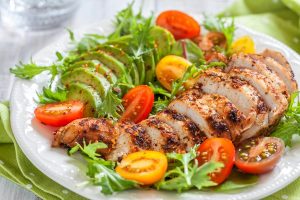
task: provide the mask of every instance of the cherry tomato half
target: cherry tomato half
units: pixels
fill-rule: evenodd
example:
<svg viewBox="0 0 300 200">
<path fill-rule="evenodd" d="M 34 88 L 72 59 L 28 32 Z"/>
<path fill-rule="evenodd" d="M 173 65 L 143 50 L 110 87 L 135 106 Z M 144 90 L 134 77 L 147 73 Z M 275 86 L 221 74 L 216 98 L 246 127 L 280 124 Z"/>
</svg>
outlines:
<svg viewBox="0 0 300 200">
<path fill-rule="evenodd" d="M 238 146 L 235 158 L 236 159 L 235 164 L 240 170 L 245 172 L 253 174 L 260 174 L 268 172 L 274 168 L 281 157 L 284 151 L 284 143 L 281 139 L 272 137 L 259 137 L 257 138 L 252 138 L 247 140 L 243 142 Z"/>
<path fill-rule="evenodd" d="M 220 172 L 217 172 L 210 174 L 212 182 L 213 181 L 219 184 L 223 182 L 230 174 L 234 163 L 235 149 L 235 148 L 231 140 L 224 138 L 209 138 L 202 143 L 198 149 L 199 154 L 197 158 L 198 162 L 200 166 L 207 162 L 211 161 L 222 162 L 224 165 Z"/>
<path fill-rule="evenodd" d="M 160 14 L 157 19 L 156 22 L 157 25 L 167 29 L 168 30 L 173 34 L 176 40 L 180 39 L 189 38 L 193 38 L 199 35 L 201 31 L 200 26 L 196 20 L 190 16 L 182 12 L 174 10 L 168 10 L 170 11 L 165 11 Z"/>
<path fill-rule="evenodd" d="M 154 151 L 140 151 L 138 152 L 132 153 L 127 156 L 121 162 L 116 168 L 117 173 L 124 178 L 129 180 L 133 180 L 145 185 L 150 185 L 155 183 L 159 181 L 164 175 L 167 169 L 168 164 L 166 156 L 163 153 Z"/>
<path fill-rule="evenodd" d="M 149 86 L 145 85 L 140 85 L 130 90 L 124 95 L 123 100 L 123 104 L 125 108 L 125 111 L 121 117 L 120 121 L 132 121 L 136 123 L 137 123 L 147 118 L 152 109 L 154 102 L 154 94 L 152 90 Z"/>
<path fill-rule="evenodd" d="M 76 119 L 82 118 L 83 116 L 84 107 L 84 103 L 83 103 L 79 101 L 68 101 L 64 102 L 47 104 L 42 106 L 37 107 L 34 112 L 37 119 L 43 123 L 48 125 L 55 126 L 62 126 L 66 125 Z"/>
</svg>

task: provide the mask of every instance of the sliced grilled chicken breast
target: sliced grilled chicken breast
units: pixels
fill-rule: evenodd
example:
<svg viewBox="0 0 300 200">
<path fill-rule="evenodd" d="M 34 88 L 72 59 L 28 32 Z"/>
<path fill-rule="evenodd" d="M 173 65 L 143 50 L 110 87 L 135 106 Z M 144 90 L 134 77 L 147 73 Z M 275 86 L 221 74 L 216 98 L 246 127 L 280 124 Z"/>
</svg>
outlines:
<svg viewBox="0 0 300 200">
<path fill-rule="evenodd" d="M 298 89 L 297 83 L 294 77 L 294 74 L 289 63 L 283 55 L 279 52 L 268 49 L 266 49 L 261 55 L 263 56 L 262 59 L 263 62 L 281 78 L 284 82 L 285 83 L 289 93 L 291 94 L 293 92 L 297 91 Z"/>
<path fill-rule="evenodd" d="M 117 132 L 116 143 L 113 149 L 110 153 L 110 154 L 106 156 L 106 159 L 114 161 L 118 161 L 122 160 L 122 158 L 130 153 L 132 153 L 141 150 L 147 150 L 151 149 L 151 140 L 149 136 L 141 125 L 128 122 L 124 122 L 120 123 L 117 123 L 115 126 L 116 134 Z"/>
<path fill-rule="evenodd" d="M 264 75 L 269 78 L 272 82 L 274 88 L 278 91 L 283 94 L 288 98 L 289 98 L 289 94 L 287 90 L 287 88 L 284 82 L 278 77 L 276 73 L 271 71 L 267 66 L 267 65 L 262 62 L 253 55 L 239 53 L 241 54 L 235 54 L 232 56 L 227 68 L 225 68 L 225 72 L 229 72 L 232 68 L 247 68 L 256 71 L 261 74 Z"/>
<path fill-rule="evenodd" d="M 196 95 L 196 92 L 192 92 L 188 91 L 180 96 L 179 98 L 171 102 L 168 108 L 186 116 L 189 117 L 192 121 L 196 123 L 199 128 L 205 133 L 208 138 L 215 137 L 223 137 L 231 139 L 231 135 L 228 126 L 219 114 L 213 109 L 206 104 L 201 101 L 201 97 Z"/>
<path fill-rule="evenodd" d="M 268 118 L 269 122 L 268 122 L 270 126 L 271 126 L 277 123 L 284 113 L 288 105 L 288 102 L 285 96 L 279 92 L 274 88 L 272 83 L 270 79 L 263 75 L 258 73 L 258 72 L 248 69 L 238 68 L 234 68 L 229 72 L 229 76 L 240 79 L 246 81 L 252 85 L 258 92 L 268 108 L 269 108 L 269 116 Z"/>
<path fill-rule="evenodd" d="M 108 155 L 111 151 L 115 144 L 116 134 L 114 130 L 114 126 L 110 120 L 103 118 L 99 119 L 93 118 L 83 118 L 75 120 L 67 125 L 58 129 L 54 134 L 54 139 L 52 145 L 53 147 L 57 147 L 62 145 L 70 147 L 74 147 L 77 143 L 82 144 L 84 140 L 86 143 L 101 142 L 105 143 L 109 147 L 98 151 L 104 156 Z"/>
<path fill-rule="evenodd" d="M 157 118 L 167 124 L 173 128 L 173 130 L 177 132 L 180 142 L 185 150 L 188 151 L 196 144 L 201 144 L 206 138 L 206 136 L 198 127 L 193 121 L 184 115 L 180 114 L 175 111 L 167 109 L 155 115 Z"/>
<path fill-rule="evenodd" d="M 260 129 L 261 130 L 265 130 L 268 124 L 268 110 L 264 103 L 261 99 L 260 96 L 253 86 L 252 86 L 247 82 L 237 78 L 232 77 L 228 77 L 227 74 L 220 72 L 220 70 L 208 70 L 199 76 L 198 83 L 193 87 L 209 94 L 217 94 L 222 95 L 229 99 L 246 117 L 244 124 L 244 130 L 246 130 L 242 135 L 241 140 L 254 136 L 261 133 Z M 259 129 L 256 127 L 261 127 Z"/>
<path fill-rule="evenodd" d="M 203 94 L 202 99 L 206 101 L 210 107 L 211 107 L 217 111 L 227 124 L 230 130 L 232 139 L 233 141 L 237 140 L 240 136 L 241 133 L 245 130 L 246 116 L 240 111 L 237 108 L 233 103 L 229 101 L 229 99 L 224 96 L 216 94 Z"/>
<path fill-rule="evenodd" d="M 179 140 L 178 135 L 173 129 L 172 127 L 160 120 L 155 116 L 152 116 L 147 119 L 140 122 L 140 124 L 146 131 L 149 136 L 152 145 L 151 149 L 156 151 L 165 152 L 184 152 L 184 149 Z"/>
</svg>

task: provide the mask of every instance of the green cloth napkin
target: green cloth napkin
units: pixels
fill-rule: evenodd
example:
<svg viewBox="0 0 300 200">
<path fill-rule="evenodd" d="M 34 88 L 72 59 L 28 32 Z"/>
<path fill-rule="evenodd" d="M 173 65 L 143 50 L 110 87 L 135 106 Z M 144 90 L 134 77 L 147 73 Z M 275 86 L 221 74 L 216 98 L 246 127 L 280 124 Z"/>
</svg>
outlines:
<svg viewBox="0 0 300 200">
<path fill-rule="evenodd" d="M 299 53 L 300 53 L 300 0 L 239 0 L 234 2 L 231 6 L 221 13 L 220 16 L 225 17 L 234 16 L 236 22 L 244 25 L 252 29 L 269 35 L 281 41 Z"/>
<path fill-rule="evenodd" d="M 56 200 L 63 199 L 81 200 L 86 199 L 74 193 L 53 181 L 46 176 L 37 169 L 27 158 L 21 150 L 17 144 L 12 132 L 10 125 L 10 118 L 9 112 L 8 103 L 0 103 L 0 175 L 17 184 L 31 191 L 41 198 L 47 200 Z"/>
</svg>

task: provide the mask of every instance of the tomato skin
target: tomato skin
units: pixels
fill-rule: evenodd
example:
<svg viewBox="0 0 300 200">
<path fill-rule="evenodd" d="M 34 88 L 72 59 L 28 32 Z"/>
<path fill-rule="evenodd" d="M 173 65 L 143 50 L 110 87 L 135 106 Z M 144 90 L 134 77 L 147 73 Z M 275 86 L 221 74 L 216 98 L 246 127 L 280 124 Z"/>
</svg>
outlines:
<svg viewBox="0 0 300 200">
<path fill-rule="evenodd" d="M 145 85 L 140 85 L 130 90 L 124 95 L 123 100 L 123 104 L 125 108 L 125 112 L 122 115 L 120 121 L 132 121 L 136 123 L 137 123 L 147 118 L 151 111 L 154 103 L 154 94 L 152 90 L 149 86 Z"/>
<path fill-rule="evenodd" d="M 266 173 L 272 170 L 276 165 L 279 161 L 284 151 L 284 143 L 281 139 L 272 137 L 266 137 L 262 138 L 254 138 L 257 139 L 259 143 L 255 146 L 251 147 L 250 152 L 255 152 L 249 154 L 249 159 L 243 160 L 241 157 L 241 149 L 248 141 L 246 141 L 238 146 L 235 158 L 236 159 L 235 164 L 241 171 L 252 174 L 261 174 Z M 259 161 L 254 161 L 250 162 L 252 161 L 248 160 L 255 157 L 263 152 L 263 150 L 268 148 L 264 147 L 269 143 L 273 143 L 276 144 L 276 152 L 272 154 L 268 157 Z"/>
<path fill-rule="evenodd" d="M 48 125 L 55 126 L 62 126 L 66 125 L 76 119 L 83 118 L 84 105 L 85 104 L 79 101 L 64 101 L 66 102 L 53 103 L 40 106 L 36 108 L 34 112 L 37 119 L 43 123 Z"/>
<path fill-rule="evenodd" d="M 234 41 L 231 46 L 230 51 L 232 53 L 237 53 L 254 54 L 255 52 L 255 44 L 253 40 L 250 36 L 243 36 Z"/>
<path fill-rule="evenodd" d="M 150 185 L 155 183 L 159 181 L 164 175 L 167 169 L 168 164 L 167 158 L 163 153 L 155 151 L 141 151 L 133 153 L 126 156 L 116 168 L 116 172 L 125 179 L 132 180 L 136 181 L 144 185 Z"/>
<path fill-rule="evenodd" d="M 173 55 L 167 55 L 160 60 L 156 67 L 156 75 L 158 80 L 164 88 L 165 88 L 170 91 L 172 90 L 172 82 L 177 80 L 178 79 L 182 78 L 182 77 L 187 69 L 191 64 L 189 61 L 182 57 Z"/>
<path fill-rule="evenodd" d="M 187 38 L 193 38 L 199 35 L 200 35 L 201 30 L 200 26 L 196 20 L 190 16 L 182 12 L 174 10 L 169 10 L 161 13 L 156 20 L 157 25 L 167 29 L 168 30 L 173 34 L 176 40 Z"/>
<path fill-rule="evenodd" d="M 215 172 L 217 173 L 210 174 L 211 178 L 211 180 L 218 184 L 219 184 L 226 180 L 230 174 L 234 163 L 235 153 L 235 148 L 231 140 L 224 138 L 210 138 L 206 140 L 199 146 L 198 150 L 198 154 L 199 154 L 197 158 L 199 166 L 200 166 L 207 162 L 212 161 L 222 162 L 224 165 L 220 172 Z"/>
</svg>

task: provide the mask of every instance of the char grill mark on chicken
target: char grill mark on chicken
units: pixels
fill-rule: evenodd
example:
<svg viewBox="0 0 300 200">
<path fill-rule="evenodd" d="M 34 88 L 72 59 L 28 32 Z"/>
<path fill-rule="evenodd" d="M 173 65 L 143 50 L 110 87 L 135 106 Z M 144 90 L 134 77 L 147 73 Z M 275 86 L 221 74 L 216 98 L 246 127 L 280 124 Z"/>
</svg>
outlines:
<svg viewBox="0 0 300 200">
<path fill-rule="evenodd" d="M 151 140 L 152 148 L 150 149 L 162 152 L 184 152 L 184 149 L 179 140 L 178 135 L 172 127 L 160 120 L 155 116 L 153 116 L 146 119 L 139 123 L 145 129 Z"/>
<path fill-rule="evenodd" d="M 229 99 L 224 96 L 216 94 L 205 94 L 201 97 L 214 109 L 215 109 L 227 124 L 230 130 L 232 139 L 234 141 L 238 138 L 239 138 L 241 133 L 245 130 L 245 125 L 244 125 L 246 118 L 246 116 L 239 110 L 237 108 L 233 103 L 229 101 Z"/>
<path fill-rule="evenodd" d="M 298 88 L 297 83 L 294 77 L 294 74 L 289 63 L 283 55 L 279 52 L 268 49 L 267 49 L 263 51 L 261 55 L 263 56 L 263 62 L 281 78 L 285 84 L 290 94 L 296 91 L 297 91 Z"/>
<path fill-rule="evenodd" d="M 229 71 L 229 76 L 240 79 L 246 81 L 250 84 L 256 89 L 268 108 L 269 108 L 269 116 L 268 118 L 269 122 L 269 126 L 272 126 L 278 122 L 284 113 L 284 112 L 287 108 L 288 104 L 286 97 L 275 89 L 270 79 L 263 75 L 258 73 L 255 71 L 247 69 L 239 68 L 234 68 Z"/>
<path fill-rule="evenodd" d="M 99 142 L 103 142 L 109 147 L 98 151 L 104 156 L 109 154 L 114 146 L 116 137 L 116 133 L 115 133 L 113 124 L 110 120 L 103 118 L 98 119 L 94 118 L 84 118 L 82 119 L 75 120 L 64 127 L 62 127 L 55 132 L 54 139 L 52 145 L 54 147 L 58 147 L 62 145 L 69 147 L 73 147 L 77 145 L 77 143 L 82 145 L 84 141 L 88 144 L 88 143 Z"/>
<path fill-rule="evenodd" d="M 184 149 L 188 151 L 191 148 L 196 144 L 201 144 L 206 138 L 206 136 L 192 120 L 186 116 L 176 112 L 177 111 L 167 109 L 155 115 L 157 118 L 170 126 L 176 131 L 181 144 L 183 145 Z"/>
<path fill-rule="evenodd" d="M 172 101 L 168 107 L 171 110 L 173 110 L 188 117 L 197 124 L 198 127 L 205 133 L 208 138 L 215 137 L 223 137 L 231 139 L 231 134 L 228 127 L 226 123 L 218 113 L 201 100 L 201 94 L 196 90 L 189 90 L 176 99 L 177 100 Z"/>
<path fill-rule="evenodd" d="M 119 161 L 125 156 L 131 153 L 141 150 L 147 150 L 151 149 L 151 140 L 149 136 L 146 132 L 146 131 L 141 125 L 128 122 L 124 122 L 120 123 L 116 123 L 115 127 L 116 135 L 116 143 L 112 149 L 110 153 L 106 158 L 106 159 L 114 161 Z"/>
<path fill-rule="evenodd" d="M 255 55 L 245 54 L 239 53 L 241 54 L 235 54 L 232 56 L 227 68 L 225 68 L 225 72 L 229 72 L 232 68 L 247 68 L 256 71 L 261 74 L 264 75 L 269 78 L 272 82 L 274 88 L 278 91 L 283 94 L 288 98 L 289 98 L 289 94 L 287 90 L 287 88 L 284 82 L 278 77 L 276 73 L 269 69 L 267 65 L 260 61 Z"/>
</svg>

